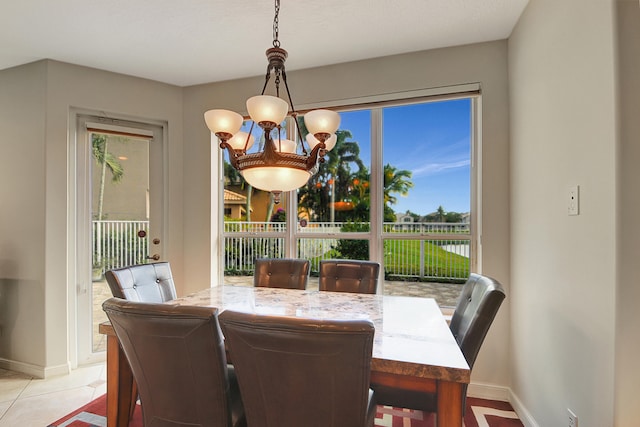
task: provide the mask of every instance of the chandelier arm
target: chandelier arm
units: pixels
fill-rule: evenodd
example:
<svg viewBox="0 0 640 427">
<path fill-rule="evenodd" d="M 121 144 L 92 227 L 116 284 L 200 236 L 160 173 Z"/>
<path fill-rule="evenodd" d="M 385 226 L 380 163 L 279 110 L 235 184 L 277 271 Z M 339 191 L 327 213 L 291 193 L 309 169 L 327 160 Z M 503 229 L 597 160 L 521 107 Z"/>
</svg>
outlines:
<svg viewBox="0 0 640 427">
<path fill-rule="evenodd" d="M 305 156 L 309 153 L 305 147 L 305 144 L 300 128 L 297 118 L 298 114 L 294 106 L 288 85 L 287 81 L 286 72 L 283 64 L 282 69 L 282 77 L 287 94 L 289 102 L 291 106 L 291 115 L 294 119 L 295 125 L 297 132 L 298 138 L 300 141 L 303 153 Z"/>
<path fill-rule="evenodd" d="M 228 151 L 230 162 L 233 168 L 238 169 L 238 155 L 235 149 L 229 144 L 225 141 L 221 141 L 220 144 L 220 148 L 225 149 Z"/>
<path fill-rule="evenodd" d="M 311 151 L 311 152 L 307 158 L 306 163 L 308 171 L 319 163 L 324 163 L 325 159 L 322 156 L 323 150 L 325 149 L 325 145 L 323 142 L 319 142 Z"/>
<path fill-rule="evenodd" d="M 282 146 L 281 129 L 281 125 L 278 124 L 276 127 L 277 131 L 278 143 L 277 152 L 282 152 Z M 275 141 L 273 141 L 274 143 L 274 147 L 275 145 Z"/>
<path fill-rule="evenodd" d="M 275 149 L 275 142 L 270 134 L 265 134 L 265 146 L 263 154 L 263 158 L 266 165 L 274 165 L 278 163 L 283 157 L 279 151 Z"/>
<path fill-rule="evenodd" d="M 271 77 L 271 70 L 272 66 L 270 63 L 267 67 L 267 71 L 265 76 L 265 80 L 261 93 L 261 95 L 264 95 L 265 92 L 269 81 Z"/>
<path fill-rule="evenodd" d="M 251 124 L 248 134 L 247 135 L 247 136 L 243 150 L 243 153 L 246 153 L 251 137 L 253 129 L 255 125 L 255 123 L 252 119 Z"/>
<path fill-rule="evenodd" d="M 290 92 L 287 81 L 286 72 L 284 68 L 284 65 L 282 65 L 281 73 L 284 84 L 287 94 L 289 102 L 291 106 L 292 113 L 296 113 L 297 114 L 294 106 Z"/>
</svg>

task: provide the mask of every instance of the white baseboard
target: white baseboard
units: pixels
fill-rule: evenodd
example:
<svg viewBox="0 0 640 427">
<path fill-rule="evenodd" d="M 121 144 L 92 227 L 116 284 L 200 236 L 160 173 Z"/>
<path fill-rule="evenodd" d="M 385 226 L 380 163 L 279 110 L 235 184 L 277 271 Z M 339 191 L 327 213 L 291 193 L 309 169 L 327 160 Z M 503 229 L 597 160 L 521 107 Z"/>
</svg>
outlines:
<svg viewBox="0 0 640 427">
<path fill-rule="evenodd" d="M 533 417 L 525 407 L 517 396 L 510 390 L 510 402 L 515 411 L 525 427 L 539 427 L 538 423 L 537 423 Z"/>
<path fill-rule="evenodd" d="M 522 403 L 510 388 L 488 384 L 476 383 L 470 383 L 468 387 L 467 394 L 470 397 L 494 400 L 505 401 L 510 403 L 525 427 L 540 427 Z"/>
<path fill-rule="evenodd" d="M 0 368 L 26 374 L 33 377 L 42 379 L 58 375 L 65 375 L 71 372 L 69 364 L 65 364 L 51 367 L 46 367 L 10 360 L 0 358 Z"/>
<path fill-rule="evenodd" d="M 510 400 L 510 389 L 506 387 L 480 383 L 470 383 L 467 390 L 467 395 L 471 397 L 484 399 L 504 401 L 509 402 Z"/>
</svg>

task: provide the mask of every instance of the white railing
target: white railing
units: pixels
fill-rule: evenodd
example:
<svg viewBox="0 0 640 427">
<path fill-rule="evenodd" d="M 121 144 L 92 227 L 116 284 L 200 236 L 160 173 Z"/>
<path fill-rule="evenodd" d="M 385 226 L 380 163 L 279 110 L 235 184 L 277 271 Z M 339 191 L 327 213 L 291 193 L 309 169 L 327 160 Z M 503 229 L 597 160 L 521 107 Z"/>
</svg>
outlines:
<svg viewBox="0 0 640 427">
<path fill-rule="evenodd" d="M 93 244 L 93 266 L 97 269 L 101 268 L 104 271 L 115 268 L 144 263 L 147 261 L 148 252 L 148 221 L 116 221 L 104 220 L 100 221 L 92 220 Z M 140 236 L 144 233 L 143 237 Z"/>
<path fill-rule="evenodd" d="M 468 278 L 469 271 L 470 241 L 471 237 L 469 223 L 385 223 L 383 230 L 388 236 L 384 240 L 384 263 L 385 275 L 390 278 L 407 279 L 459 280 Z M 252 275 L 255 258 L 268 257 L 279 258 L 285 256 L 284 244 L 286 227 L 286 223 L 273 223 L 229 221 L 224 223 L 225 249 L 224 253 L 225 273 L 229 274 Z M 327 234 L 331 236 L 298 239 L 297 257 L 311 260 L 311 273 L 317 272 L 320 260 L 339 256 L 336 252 L 340 239 L 332 235 L 339 232 L 345 223 L 311 223 L 304 227 L 298 226 L 298 236 L 304 236 L 308 234 Z M 413 239 L 395 238 L 396 234 L 412 234 Z M 282 237 L 273 235 L 282 232 Z M 421 238 L 415 239 L 416 234 Z"/>
<path fill-rule="evenodd" d="M 384 223 L 384 232 L 393 238 L 384 238 L 384 269 L 386 277 L 397 278 L 448 280 L 466 279 L 469 272 L 470 240 L 469 225 L 458 223 Z M 225 248 L 224 253 L 225 274 L 253 274 L 254 259 L 264 257 L 280 258 L 285 256 L 285 223 L 240 222 L 230 221 L 224 223 Z M 141 233 L 148 236 L 148 221 L 93 221 L 93 262 L 95 266 L 104 270 L 148 262 L 148 239 L 139 237 Z M 311 272 L 318 272 L 319 260 L 337 257 L 336 250 L 340 242 L 336 235 L 298 239 L 297 257 L 311 260 Z M 299 234 L 338 234 L 344 223 L 312 223 L 305 227 L 299 227 Z M 395 238 L 395 234 L 413 234 L 413 239 Z M 415 239 L 415 233 L 423 237 Z M 345 239 L 351 243 L 355 239 Z"/>
<path fill-rule="evenodd" d="M 406 233 L 429 234 L 470 234 L 470 227 L 469 223 L 434 223 L 430 222 L 420 223 L 408 223 L 387 222 L 383 224 L 383 233 Z M 286 224 L 283 222 L 264 222 L 224 221 L 224 232 L 228 233 L 247 232 L 251 233 L 268 232 L 282 232 L 286 231 Z M 298 225 L 298 232 L 303 233 L 328 233 L 340 231 L 347 223 L 341 222 L 311 222 L 304 226 Z"/>
</svg>

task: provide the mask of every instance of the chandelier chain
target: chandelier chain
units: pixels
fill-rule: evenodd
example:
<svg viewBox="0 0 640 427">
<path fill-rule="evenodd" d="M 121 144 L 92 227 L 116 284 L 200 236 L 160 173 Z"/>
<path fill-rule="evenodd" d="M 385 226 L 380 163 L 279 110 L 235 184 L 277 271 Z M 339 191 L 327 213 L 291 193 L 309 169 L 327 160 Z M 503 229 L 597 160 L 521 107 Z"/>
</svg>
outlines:
<svg viewBox="0 0 640 427">
<path fill-rule="evenodd" d="M 273 24 L 273 46 L 276 47 L 280 47 L 279 34 L 278 22 L 280 7 L 280 0 L 275 0 L 275 14 Z"/>
</svg>

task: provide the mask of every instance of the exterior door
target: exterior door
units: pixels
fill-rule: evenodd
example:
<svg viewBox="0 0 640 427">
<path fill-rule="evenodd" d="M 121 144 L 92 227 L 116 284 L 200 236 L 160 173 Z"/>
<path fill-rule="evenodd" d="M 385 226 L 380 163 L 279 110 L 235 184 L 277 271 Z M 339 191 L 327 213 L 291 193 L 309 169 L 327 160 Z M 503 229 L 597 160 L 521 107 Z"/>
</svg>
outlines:
<svg viewBox="0 0 640 427">
<path fill-rule="evenodd" d="M 112 296 L 103 274 L 110 269 L 162 260 L 164 243 L 163 232 L 163 175 L 163 126 L 78 115 L 78 153 L 82 158 L 77 161 L 85 180 L 80 182 L 79 196 L 81 213 L 78 223 L 78 244 L 77 267 L 78 271 L 77 320 L 78 364 L 87 363 L 103 357 L 106 346 L 106 338 L 98 333 L 98 325 L 107 319 L 101 307 L 103 301 Z"/>
</svg>

